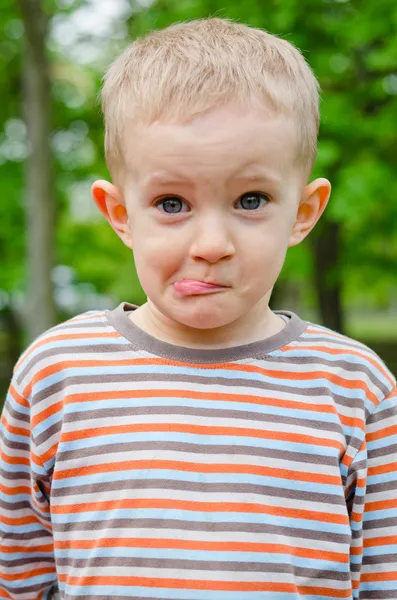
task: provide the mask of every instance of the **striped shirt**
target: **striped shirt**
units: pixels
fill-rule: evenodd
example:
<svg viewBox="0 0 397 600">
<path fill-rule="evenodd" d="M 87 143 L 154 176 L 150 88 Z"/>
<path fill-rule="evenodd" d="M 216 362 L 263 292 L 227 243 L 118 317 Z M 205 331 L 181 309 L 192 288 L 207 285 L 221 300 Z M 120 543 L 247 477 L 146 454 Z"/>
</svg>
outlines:
<svg viewBox="0 0 397 600">
<path fill-rule="evenodd" d="M 131 322 L 128 314 L 136 307 L 124 303 L 114 310 L 86 312 L 46 332 L 23 354 L 15 369 L 1 421 L 0 490 L 0 598 L 31 600 L 52 598 L 58 589 L 61 600 L 272 600 L 397 599 L 397 393 L 395 379 L 376 355 L 364 345 L 286 312 L 280 314 L 288 322 L 282 332 L 262 341 L 221 350 L 183 348 L 154 339 Z"/>
</svg>

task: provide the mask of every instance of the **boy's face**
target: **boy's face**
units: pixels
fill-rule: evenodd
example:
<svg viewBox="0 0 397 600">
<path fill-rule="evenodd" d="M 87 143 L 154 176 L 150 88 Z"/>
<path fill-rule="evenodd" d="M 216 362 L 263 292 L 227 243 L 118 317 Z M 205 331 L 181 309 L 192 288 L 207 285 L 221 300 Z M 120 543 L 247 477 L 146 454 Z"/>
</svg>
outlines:
<svg viewBox="0 0 397 600">
<path fill-rule="evenodd" d="M 123 241 L 133 249 L 139 279 L 152 307 L 175 325 L 196 329 L 210 329 L 230 326 L 249 317 L 250 312 L 261 306 L 267 310 L 269 298 L 284 261 L 288 246 L 298 244 L 315 224 L 326 204 L 329 194 L 329 183 L 325 180 L 317 180 L 305 188 L 302 173 L 296 163 L 296 130 L 285 117 L 264 116 L 263 112 L 224 105 L 186 124 L 157 123 L 137 131 L 126 144 L 126 168 L 122 189 L 98 181 L 94 197 Z M 220 287 L 209 287 L 193 282 L 207 282 Z"/>
</svg>

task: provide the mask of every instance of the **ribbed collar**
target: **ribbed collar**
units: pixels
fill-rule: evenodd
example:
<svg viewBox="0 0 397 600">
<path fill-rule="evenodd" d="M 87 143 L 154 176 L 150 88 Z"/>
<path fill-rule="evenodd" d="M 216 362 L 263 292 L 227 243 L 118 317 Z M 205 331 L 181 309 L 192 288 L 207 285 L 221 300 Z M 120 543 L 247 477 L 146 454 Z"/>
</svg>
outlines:
<svg viewBox="0 0 397 600">
<path fill-rule="evenodd" d="M 307 327 L 308 323 L 302 320 L 294 313 L 287 311 L 275 311 L 275 313 L 286 319 L 287 323 L 283 330 L 272 336 L 261 341 L 226 348 L 210 349 L 200 349 L 190 348 L 174 345 L 155 338 L 141 329 L 131 321 L 128 315 L 139 307 L 135 305 L 123 302 L 115 309 L 106 313 L 109 321 L 115 329 L 125 337 L 137 351 L 145 351 L 153 355 L 180 362 L 197 363 L 219 363 L 235 361 L 250 358 L 263 358 L 268 354 L 280 349 L 300 337 Z"/>
</svg>

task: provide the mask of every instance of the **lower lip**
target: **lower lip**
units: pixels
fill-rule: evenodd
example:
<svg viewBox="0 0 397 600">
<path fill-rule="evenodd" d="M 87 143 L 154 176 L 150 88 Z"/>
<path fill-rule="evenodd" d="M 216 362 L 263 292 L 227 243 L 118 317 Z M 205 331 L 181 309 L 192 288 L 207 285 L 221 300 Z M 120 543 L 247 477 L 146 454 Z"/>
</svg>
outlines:
<svg viewBox="0 0 397 600">
<path fill-rule="evenodd" d="M 221 290 L 226 289 L 225 286 L 219 286 L 211 284 L 196 280 L 181 280 L 174 283 L 174 288 L 179 294 L 184 296 L 193 295 L 197 295 L 206 294 Z"/>
</svg>

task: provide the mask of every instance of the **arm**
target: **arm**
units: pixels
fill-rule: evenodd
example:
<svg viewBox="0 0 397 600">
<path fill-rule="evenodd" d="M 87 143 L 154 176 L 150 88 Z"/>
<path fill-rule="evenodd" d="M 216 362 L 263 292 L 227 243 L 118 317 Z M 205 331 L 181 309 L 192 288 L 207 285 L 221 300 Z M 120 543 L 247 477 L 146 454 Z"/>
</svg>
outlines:
<svg viewBox="0 0 397 600">
<path fill-rule="evenodd" d="M 15 381 L 10 386 L 3 412 L 0 427 L 0 598 L 31 600 L 48 600 L 56 589 L 56 571 L 54 561 L 52 531 L 48 498 L 50 491 L 50 480 L 38 457 L 35 453 L 35 446 L 30 426 L 30 407 L 28 402 L 19 391 Z"/>
<path fill-rule="evenodd" d="M 380 402 L 367 421 L 365 442 L 357 454 L 351 466 L 351 473 L 354 473 L 355 489 L 351 515 L 351 525 L 353 534 L 352 545 L 352 580 L 356 583 L 353 597 L 362 600 L 397 600 L 397 388 Z"/>
</svg>

